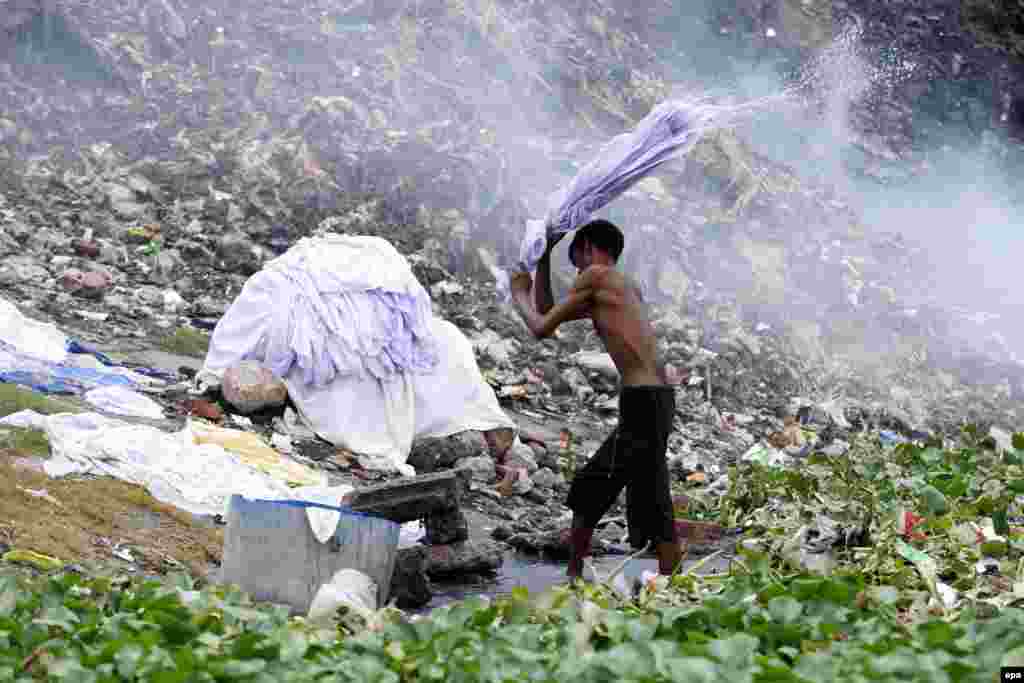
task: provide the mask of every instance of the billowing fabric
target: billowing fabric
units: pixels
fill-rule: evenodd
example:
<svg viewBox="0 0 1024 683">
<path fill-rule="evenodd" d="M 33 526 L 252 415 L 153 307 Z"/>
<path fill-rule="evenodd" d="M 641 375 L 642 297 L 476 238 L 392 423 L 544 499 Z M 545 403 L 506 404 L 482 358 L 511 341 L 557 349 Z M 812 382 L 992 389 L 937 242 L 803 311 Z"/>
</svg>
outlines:
<svg viewBox="0 0 1024 683">
<path fill-rule="evenodd" d="M 548 238 L 567 233 L 584 225 L 592 215 L 664 163 L 687 153 L 724 110 L 704 104 L 673 99 L 658 105 L 631 131 L 613 138 L 591 162 L 579 172 L 571 182 L 551 197 L 546 219 L 528 221 L 520 252 L 519 270 L 525 272 L 533 272 L 545 249 Z M 497 280 L 499 292 L 508 298 L 508 274 L 494 273 Z"/>
<path fill-rule="evenodd" d="M 243 360 L 256 360 L 280 377 L 291 376 L 310 386 L 325 387 L 339 377 L 353 376 L 385 379 L 402 372 L 427 373 L 437 364 L 437 348 L 427 325 L 432 313 L 429 296 L 414 276 L 406 260 L 384 239 L 367 236 L 328 235 L 304 239 L 252 276 L 214 330 L 207 360 L 208 367 L 225 369 Z"/>
</svg>

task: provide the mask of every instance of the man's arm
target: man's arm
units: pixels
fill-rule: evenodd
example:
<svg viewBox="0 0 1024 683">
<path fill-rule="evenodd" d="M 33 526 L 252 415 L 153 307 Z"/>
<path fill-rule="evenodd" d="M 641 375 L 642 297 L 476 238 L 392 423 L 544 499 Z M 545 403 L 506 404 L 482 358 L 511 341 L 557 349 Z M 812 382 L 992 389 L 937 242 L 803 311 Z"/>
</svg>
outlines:
<svg viewBox="0 0 1024 683">
<path fill-rule="evenodd" d="M 601 267 L 592 267 L 580 274 L 565 300 L 551 307 L 545 315 L 534 309 L 530 300 L 528 287 L 517 290 L 515 298 L 516 307 L 531 331 L 539 339 L 549 337 L 560 324 L 568 321 L 582 319 L 590 317 L 595 289 L 604 271 Z"/>
<path fill-rule="evenodd" d="M 539 261 L 537 267 L 537 276 L 533 287 L 534 301 L 537 311 L 542 314 L 545 314 L 553 307 L 554 303 L 551 281 L 551 251 L 549 247 Z"/>
<path fill-rule="evenodd" d="M 554 305 L 554 301 L 551 283 L 551 254 L 554 247 L 565 235 L 564 233 L 548 240 L 546 248 L 537 266 L 537 274 L 533 294 L 537 311 L 543 315 L 547 313 Z"/>
</svg>

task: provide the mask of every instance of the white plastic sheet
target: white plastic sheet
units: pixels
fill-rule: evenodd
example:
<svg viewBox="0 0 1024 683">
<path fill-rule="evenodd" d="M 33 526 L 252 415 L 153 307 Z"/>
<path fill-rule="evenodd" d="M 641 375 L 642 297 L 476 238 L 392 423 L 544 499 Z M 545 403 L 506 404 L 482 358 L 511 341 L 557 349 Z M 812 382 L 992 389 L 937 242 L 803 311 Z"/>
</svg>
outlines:
<svg viewBox="0 0 1024 683">
<path fill-rule="evenodd" d="M 43 323 L 24 316 L 14 305 L 0 297 L 0 341 L 12 347 L 14 351 L 30 355 L 38 359 L 54 363 L 62 362 L 67 356 L 67 338 L 53 323 Z"/>
</svg>

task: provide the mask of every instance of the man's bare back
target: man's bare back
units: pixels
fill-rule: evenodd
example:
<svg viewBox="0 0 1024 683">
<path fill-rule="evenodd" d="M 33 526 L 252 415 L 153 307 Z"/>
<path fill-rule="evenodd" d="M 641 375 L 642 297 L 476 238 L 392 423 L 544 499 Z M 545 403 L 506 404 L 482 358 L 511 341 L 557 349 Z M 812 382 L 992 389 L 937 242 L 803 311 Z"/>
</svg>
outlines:
<svg viewBox="0 0 1024 683">
<path fill-rule="evenodd" d="M 623 385 L 658 385 L 666 383 L 663 369 L 658 360 L 656 339 L 637 285 L 625 276 L 608 266 L 594 265 L 590 269 L 597 269 L 592 280 L 593 296 L 589 312 L 595 328 L 617 368 Z"/>
</svg>

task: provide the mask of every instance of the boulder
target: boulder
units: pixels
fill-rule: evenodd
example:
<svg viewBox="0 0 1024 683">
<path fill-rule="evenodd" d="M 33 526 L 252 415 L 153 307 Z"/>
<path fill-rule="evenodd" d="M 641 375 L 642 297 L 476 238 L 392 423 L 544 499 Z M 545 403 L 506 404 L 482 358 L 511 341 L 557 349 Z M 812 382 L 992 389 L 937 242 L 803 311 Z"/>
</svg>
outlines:
<svg viewBox="0 0 1024 683">
<path fill-rule="evenodd" d="M 252 413 L 266 408 L 282 406 L 288 397 L 287 386 L 267 369 L 252 361 L 244 361 L 227 370 L 222 381 L 222 390 L 224 397 L 235 409 L 244 414 Z"/>
</svg>

